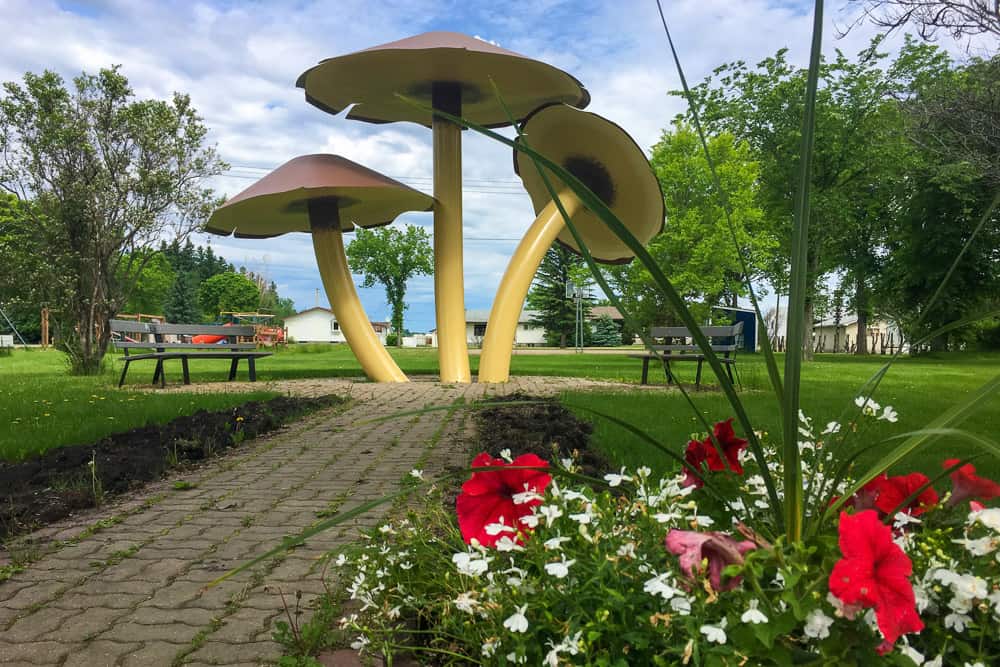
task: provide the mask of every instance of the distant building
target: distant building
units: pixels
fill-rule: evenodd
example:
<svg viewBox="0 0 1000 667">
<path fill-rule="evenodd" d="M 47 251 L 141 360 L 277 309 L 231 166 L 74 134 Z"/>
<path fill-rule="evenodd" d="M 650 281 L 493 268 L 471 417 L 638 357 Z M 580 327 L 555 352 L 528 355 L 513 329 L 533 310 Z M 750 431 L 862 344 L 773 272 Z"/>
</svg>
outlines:
<svg viewBox="0 0 1000 667">
<path fill-rule="evenodd" d="M 314 307 L 285 318 L 288 337 L 296 342 L 304 343 L 309 342 L 341 343 L 346 342 L 340 326 L 331 310 L 323 307 Z M 385 344 L 390 327 L 388 322 L 370 322 L 380 341 Z"/>
<path fill-rule="evenodd" d="M 540 346 L 545 344 L 545 332 L 543 327 L 533 325 L 529 322 L 537 315 L 535 311 L 523 310 L 520 314 L 516 331 L 514 344 L 525 346 Z M 467 344 L 473 346 L 481 346 L 485 334 L 490 310 L 465 310 L 466 326 L 466 336 Z M 437 329 L 431 331 L 431 345 L 437 348 Z"/>
</svg>

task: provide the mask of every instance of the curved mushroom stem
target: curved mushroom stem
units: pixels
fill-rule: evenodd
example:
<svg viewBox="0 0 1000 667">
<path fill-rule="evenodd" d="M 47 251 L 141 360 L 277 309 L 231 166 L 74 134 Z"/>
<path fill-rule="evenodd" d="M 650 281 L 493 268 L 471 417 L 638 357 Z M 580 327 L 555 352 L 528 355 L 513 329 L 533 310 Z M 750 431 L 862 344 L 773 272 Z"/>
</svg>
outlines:
<svg viewBox="0 0 1000 667">
<path fill-rule="evenodd" d="M 328 224 L 312 223 L 311 228 L 315 255 L 325 289 L 333 311 L 348 344 L 368 377 L 377 382 L 409 382 L 407 378 L 378 339 L 359 300 L 347 262 L 342 233 L 338 223 Z"/>
<path fill-rule="evenodd" d="M 433 226 L 435 305 L 440 373 L 440 382 L 471 383 L 466 333 L 464 298 L 462 225 L 462 181 L 461 128 L 445 119 L 435 116 L 432 121 L 433 145 L 433 185 L 435 201 Z M 454 84 L 434 84 L 433 107 L 461 116 L 461 90 Z"/>
<path fill-rule="evenodd" d="M 548 204 L 537 217 L 523 238 L 510 261 L 498 288 L 490 314 L 481 350 L 478 382 L 508 382 L 509 376 L 510 360 L 520 314 L 534 276 L 548 249 L 565 226 L 564 219 L 554 201 Z M 583 207 L 582 203 L 571 191 L 565 190 L 558 195 L 567 213 L 571 217 Z"/>
</svg>

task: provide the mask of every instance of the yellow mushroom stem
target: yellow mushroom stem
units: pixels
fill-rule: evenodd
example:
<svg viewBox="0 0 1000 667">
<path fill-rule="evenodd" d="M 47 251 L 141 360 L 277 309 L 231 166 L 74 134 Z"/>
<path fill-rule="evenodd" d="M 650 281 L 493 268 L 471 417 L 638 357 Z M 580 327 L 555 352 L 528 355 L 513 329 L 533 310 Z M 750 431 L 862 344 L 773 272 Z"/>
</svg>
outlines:
<svg viewBox="0 0 1000 667">
<path fill-rule="evenodd" d="M 338 222 L 311 225 L 314 250 L 323 283 L 332 309 L 346 341 L 368 377 L 375 382 L 405 382 L 409 381 L 377 337 L 357 294 L 347 261 L 341 229 Z"/>
<path fill-rule="evenodd" d="M 520 314 L 534 276 L 548 249 L 565 226 L 565 220 L 553 200 L 539 214 L 519 244 L 499 285 L 489 317 L 481 351 L 478 382 L 508 382 L 511 355 Z M 570 190 L 565 190 L 558 195 L 568 216 L 572 217 L 584 206 Z"/>
<path fill-rule="evenodd" d="M 445 119 L 435 117 L 432 122 L 433 138 L 433 176 L 435 201 L 433 227 L 435 303 L 436 321 L 439 352 L 440 381 L 450 383 L 471 383 L 466 334 L 464 298 L 462 224 L 462 183 L 461 128 Z"/>
</svg>

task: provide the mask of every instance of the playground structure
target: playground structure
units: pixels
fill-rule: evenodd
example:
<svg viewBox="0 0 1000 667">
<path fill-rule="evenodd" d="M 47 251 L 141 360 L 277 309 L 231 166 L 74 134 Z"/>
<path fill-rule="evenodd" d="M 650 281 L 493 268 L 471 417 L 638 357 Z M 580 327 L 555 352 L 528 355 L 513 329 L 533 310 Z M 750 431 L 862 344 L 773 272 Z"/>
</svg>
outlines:
<svg viewBox="0 0 1000 667">
<path fill-rule="evenodd" d="M 644 244 L 664 228 L 663 200 L 656 177 L 642 152 L 620 127 L 598 116 L 579 111 L 588 105 L 591 97 L 581 82 L 562 70 L 473 37 L 451 32 L 431 32 L 322 61 L 300 75 L 297 82 L 309 103 L 334 115 L 351 106 L 346 119 L 374 123 L 413 122 L 433 130 L 433 198 L 337 155 L 311 155 L 294 158 L 231 199 L 212 214 L 205 231 L 238 237 L 264 239 L 290 232 L 311 232 L 318 266 L 333 311 L 347 341 L 369 379 L 381 382 L 409 381 L 376 337 L 358 298 L 344 252 L 342 232 L 388 224 L 405 211 L 433 211 L 435 309 L 441 382 L 471 383 L 465 328 L 462 209 L 462 128 L 457 119 L 492 128 L 532 123 L 531 145 L 567 169 L 613 209 Z M 534 164 L 515 149 L 515 167 L 531 197 L 538 218 L 519 247 L 500 286 L 484 342 L 480 381 L 507 381 L 514 331 L 531 280 L 548 247 L 557 240 L 578 253 L 557 205 L 552 201 Z M 599 261 L 621 263 L 633 258 L 626 248 L 557 177 L 558 198 Z"/>
<path fill-rule="evenodd" d="M 287 344 L 287 334 L 284 327 L 270 325 L 269 322 L 275 318 L 274 314 L 263 312 L 244 312 L 224 311 L 219 314 L 228 316 L 234 324 L 249 325 L 254 327 L 254 334 L 252 340 L 258 347 L 274 347 Z"/>
</svg>

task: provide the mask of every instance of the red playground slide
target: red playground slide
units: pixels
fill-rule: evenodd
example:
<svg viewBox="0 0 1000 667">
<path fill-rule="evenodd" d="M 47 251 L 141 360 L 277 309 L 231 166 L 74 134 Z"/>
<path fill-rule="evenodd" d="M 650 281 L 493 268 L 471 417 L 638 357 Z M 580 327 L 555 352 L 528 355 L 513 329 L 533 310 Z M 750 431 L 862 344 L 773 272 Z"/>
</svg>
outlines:
<svg viewBox="0 0 1000 667">
<path fill-rule="evenodd" d="M 228 337 L 224 335 L 212 335 L 202 334 L 194 336 L 191 340 L 192 343 L 199 344 L 214 344 L 226 341 Z M 231 322 L 223 325 L 224 326 L 232 326 Z"/>
</svg>

